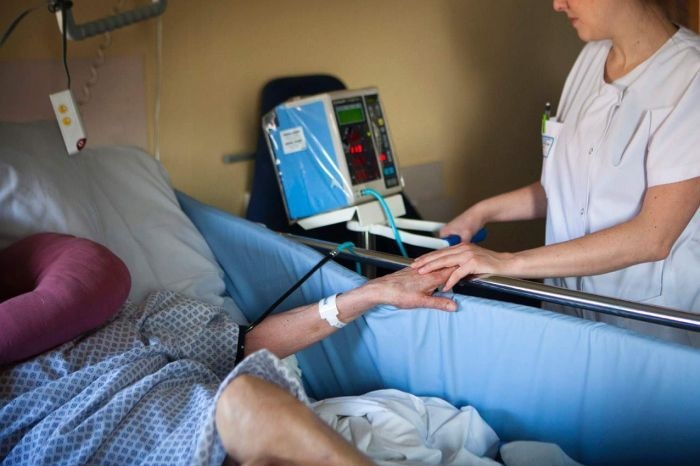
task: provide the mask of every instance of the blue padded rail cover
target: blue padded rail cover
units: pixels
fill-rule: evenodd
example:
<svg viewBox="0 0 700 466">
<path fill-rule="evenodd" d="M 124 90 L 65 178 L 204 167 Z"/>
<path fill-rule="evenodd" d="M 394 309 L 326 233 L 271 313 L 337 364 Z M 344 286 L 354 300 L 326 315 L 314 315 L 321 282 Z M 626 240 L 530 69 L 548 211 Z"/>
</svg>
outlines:
<svg viewBox="0 0 700 466">
<path fill-rule="evenodd" d="M 589 465 L 624 465 L 697 464 L 700 457 L 700 350 L 667 343 L 602 324 L 524 306 L 458 295 L 459 309 L 455 314 L 426 309 L 405 311 L 382 305 L 338 332 L 298 354 L 307 390 L 315 398 L 359 394 L 377 388 L 395 388 L 416 394 L 441 397 L 458 406 L 473 405 L 504 441 L 534 440 L 558 443 L 570 457 Z M 260 313 L 318 261 L 322 255 L 264 228 L 204 205 L 178 192 L 181 206 L 204 236 L 227 275 L 227 290 L 250 320 Z M 334 263 L 327 264 L 281 306 L 286 309 L 361 285 L 365 279 Z"/>
</svg>

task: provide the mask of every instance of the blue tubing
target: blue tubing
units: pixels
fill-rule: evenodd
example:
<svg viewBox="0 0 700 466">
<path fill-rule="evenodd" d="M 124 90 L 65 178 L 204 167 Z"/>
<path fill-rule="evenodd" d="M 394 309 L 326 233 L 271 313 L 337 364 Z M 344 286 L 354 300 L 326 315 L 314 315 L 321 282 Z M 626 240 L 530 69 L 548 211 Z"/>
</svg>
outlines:
<svg viewBox="0 0 700 466">
<path fill-rule="evenodd" d="M 397 244 L 402 256 L 408 259 L 408 255 L 401 239 L 399 232 L 397 228 L 392 214 L 386 202 L 382 196 L 376 191 L 370 188 L 366 188 L 361 191 L 361 194 L 366 195 L 370 195 L 376 198 L 383 210 L 386 218 L 389 224 L 393 231 L 395 238 Z"/>
</svg>

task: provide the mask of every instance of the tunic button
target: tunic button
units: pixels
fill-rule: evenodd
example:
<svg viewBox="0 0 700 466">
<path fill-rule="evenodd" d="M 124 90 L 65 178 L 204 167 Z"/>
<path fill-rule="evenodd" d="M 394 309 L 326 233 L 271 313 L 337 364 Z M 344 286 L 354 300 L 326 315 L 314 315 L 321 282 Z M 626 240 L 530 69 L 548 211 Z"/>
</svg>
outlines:
<svg viewBox="0 0 700 466">
<path fill-rule="evenodd" d="M 582 208 L 580 210 L 580 215 L 584 215 L 585 210 Z"/>
<path fill-rule="evenodd" d="M 589 148 L 588 154 L 591 155 L 593 153 L 594 149 L 592 146 L 591 148 Z"/>
</svg>

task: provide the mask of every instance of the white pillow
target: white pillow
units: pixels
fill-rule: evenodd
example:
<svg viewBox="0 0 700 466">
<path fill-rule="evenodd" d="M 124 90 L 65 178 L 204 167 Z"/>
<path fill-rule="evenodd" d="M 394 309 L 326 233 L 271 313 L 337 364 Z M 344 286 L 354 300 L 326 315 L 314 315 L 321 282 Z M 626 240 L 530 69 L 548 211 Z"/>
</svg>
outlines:
<svg viewBox="0 0 700 466">
<path fill-rule="evenodd" d="M 163 167 L 148 154 L 137 148 L 131 147 L 111 146 L 84 150 L 79 155 L 92 190 L 93 200 L 99 211 L 104 233 L 104 244 L 126 262 L 138 285 L 134 297 L 139 301 L 148 292 L 158 289 L 174 290 L 220 305 L 222 300 L 218 299 L 224 292 L 223 272 L 203 238 L 180 208 Z"/>
<path fill-rule="evenodd" d="M 106 246 L 126 263 L 132 278 L 131 300 L 139 302 L 152 290 L 169 289 L 218 305 L 224 305 L 237 323 L 246 321 L 229 297 L 224 299 L 225 286 L 222 271 L 204 239 L 180 208 L 163 167 L 145 152 L 137 148 L 113 146 L 87 149 L 74 156 L 67 156 L 55 122 L 27 124 L 0 123 L 0 206 L 2 210 L 2 240 L 8 244 L 29 234 L 42 231 L 56 231 L 89 238 Z M 21 177 L 7 177 L 4 172 L 21 173 Z M 11 210 L 5 209 L 6 204 L 12 206 Z"/>
<path fill-rule="evenodd" d="M 101 242 L 103 237 L 101 225 L 96 208 L 91 199 L 89 186 L 85 183 L 77 159 L 68 159 L 57 124 L 49 121 L 26 124 L 0 123 L 0 249 L 8 246 L 19 239 L 40 232 L 53 232 L 71 234 Z"/>
</svg>

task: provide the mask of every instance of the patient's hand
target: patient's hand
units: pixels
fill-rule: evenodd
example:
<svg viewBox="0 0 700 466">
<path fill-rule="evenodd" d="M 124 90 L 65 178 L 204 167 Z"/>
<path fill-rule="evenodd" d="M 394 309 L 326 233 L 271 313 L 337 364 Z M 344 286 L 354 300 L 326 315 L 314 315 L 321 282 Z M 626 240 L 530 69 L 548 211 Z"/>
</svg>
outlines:
<svg viewBox="0 0 700 466">
<path fill-rule="evenodd" d="M 387 304 L 402 308 L 414 308 L 425 307 L 455 312 L 457 304 L 449 298 L 433 296 L 434 291 L 445 282 L 454 270 L 453 268 L 443 268 L 437 271 L 423 274 L 411 268 L 406 268 L 398 272 L 369 281 L 361 286 L 338 295 L 336 301 L 339 321 L 347 324 L 353 321 L 375 306 L 381 304 Z M 245 351 L 247 355 L 261 348 L 267 348 L 279 357 L 286 357 L 324 338 L 337 330 L 319 315 L 319 303 L 314 303 L 285 312 L 272 315 L 267 318 L 247 334 Z"/>
<path fill-rule="evenodd" d="M 387 304 L 406 309 L 424 307 L 448 311 L 455 311 L 458 305 L 452 300 L 446 297 L 432 296 L 437 288 L 443 285 L 454 270 L 453 268 L 444 268 L 431 273 L 421 274 L 416 270 L 408 267 L 394 273 L 371 280 L 362 286 L 338 297 L 338 307 L 342 314 L 353 315 L 355 310 L 362 312 L 370 307 L 381 304 Z"/>
</svg>

